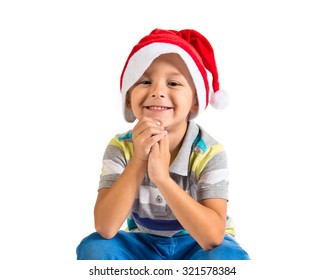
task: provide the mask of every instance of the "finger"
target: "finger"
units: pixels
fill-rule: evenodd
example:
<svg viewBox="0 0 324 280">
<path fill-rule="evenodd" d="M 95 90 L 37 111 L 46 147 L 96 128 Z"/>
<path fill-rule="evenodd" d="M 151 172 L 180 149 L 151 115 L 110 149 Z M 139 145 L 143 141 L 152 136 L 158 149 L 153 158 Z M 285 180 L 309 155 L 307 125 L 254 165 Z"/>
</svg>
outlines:
<svg viewBox="0 0 324 280">
<path fill-rule="evenodd" d="M 158 134 L 163 134 L 164 136 L 166 132 L 162 129 L 153 127 L 148 127 L 147 129 L 142 132 L 139 136 L 140 137 L 142 137 L 146 139 L 154 136 Z"/>
<path fill-rule="evenodd" d="M 163 131 L 163 127 L 160 124 L 160 123 L 151 119 L 146 119 L 138 122 L 135 126 L 133 130 L 133 135 L 136 136 L 141 134 L 147 131 L 147 129 L 154 129 L 151 134 L 156 133 Z"/>
<path fill-rule="evenodd" d="M 151 137 L 157 134 L 163 133 L 164 129 L 162 127 L 155 125 L 151 123 L 147 123 L 143 124 L 133 131 L 133 138 L 135 138 L 135 139 L 140 137 L 144 139 L 150 138 Z"/>
<path fill-rule="evenodd" d="M 167 133 L 166 133 L 162 139 L 160 141 L 160 149 L 162 153 L 168 153 L 169 151 L 169 137 Z"/>
<path fill-rule="evenodd" d="M 150 147 L 151 147 L 155 144 L 161 141 L 165 136 L 165 131 L 164 133 L 160 133 L 153 136 L 145 140 L 145 144 Z"/>
<path fill-rule="evenodd" d="M 161 122 L 157 120 L 151 119 L 153 118 L 144 117 L 143 118 L 139 120 L 136 126 L 139 126 L 147 124 L 150 125 L 157 126 L 161 126 Z"/>
<path fill-rule="evenodd" d="M 154 155 L 153 156 L 157 153 L 158 153 L 159 149 L 159 145 L 157 141 L 156 143 L 155 143 L 152 145 L 150 155 Z"/>
</svg>

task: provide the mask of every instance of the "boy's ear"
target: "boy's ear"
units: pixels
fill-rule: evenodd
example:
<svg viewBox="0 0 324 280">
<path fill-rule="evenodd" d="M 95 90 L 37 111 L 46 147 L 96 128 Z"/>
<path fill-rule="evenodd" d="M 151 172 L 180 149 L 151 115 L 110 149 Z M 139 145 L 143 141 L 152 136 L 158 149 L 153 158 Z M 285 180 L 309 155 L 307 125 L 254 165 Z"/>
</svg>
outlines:
<svg viewBox="0 0 324 280">
<path fill-rule="evenodd" d="M 193 113 L 197 113 L 199 108 L 199 105 L 197 95 L 194 96 L 196 97 L 194 97 L 191 109 L 192 114 Z"/>
<path fill-rule="evenodd" d="M 125 104 L 127 108 L 131 109 L 131 100 L 129 91 L 127 91 L 126 96 L 126 104 Z"/>
</svg>

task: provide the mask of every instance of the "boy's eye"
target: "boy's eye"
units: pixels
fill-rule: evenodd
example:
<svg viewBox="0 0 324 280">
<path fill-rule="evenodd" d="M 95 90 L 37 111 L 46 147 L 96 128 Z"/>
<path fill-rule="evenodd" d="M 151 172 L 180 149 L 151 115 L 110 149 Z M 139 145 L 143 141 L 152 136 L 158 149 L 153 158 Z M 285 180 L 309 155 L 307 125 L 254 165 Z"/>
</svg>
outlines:
<svg viewBox="0 0 324 280">
<path fill-rule="evenodd" d="M 147 85 L 152 83 L 148 80 L 143 80 L 139 82 L 141 83 L 139 84 Z"/>
<path fill-rule="evenodd" d="M 168 81 L 168 85 L 173 87 L 181 85 L 179 83 L 174 81 L 170 81 L 169 83 Z"/>
</svg>

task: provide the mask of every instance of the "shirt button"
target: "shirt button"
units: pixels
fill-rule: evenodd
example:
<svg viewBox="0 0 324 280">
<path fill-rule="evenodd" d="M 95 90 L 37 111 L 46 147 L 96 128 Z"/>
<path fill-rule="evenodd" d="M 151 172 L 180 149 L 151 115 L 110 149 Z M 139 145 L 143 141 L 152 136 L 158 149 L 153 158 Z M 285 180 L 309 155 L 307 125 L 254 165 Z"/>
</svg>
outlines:
<svg viewBox="0 0 324 280">
<path fill-rule="evenodd" d="M 156 198 L 156 202 L 158 203 L 162 203 L 163 201 L 163 199 L 159 194 Z"/>
</svg>

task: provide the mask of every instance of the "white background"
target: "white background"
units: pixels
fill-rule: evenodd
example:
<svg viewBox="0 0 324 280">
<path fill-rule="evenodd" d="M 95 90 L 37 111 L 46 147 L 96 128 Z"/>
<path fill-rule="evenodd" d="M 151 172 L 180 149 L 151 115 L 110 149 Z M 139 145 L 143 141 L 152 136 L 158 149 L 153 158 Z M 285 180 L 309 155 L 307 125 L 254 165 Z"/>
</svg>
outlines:
<svg viewBox="0 0 324 280">
<path fill-rule="evenodd" d="M 93 231 L 93 212 L 103 153 L 111 137 L 132 127 L 122 118 L 119 88 L 119 76 L 128 54 L 138 40 L 155 28 L 174 29 L 194 28 L 204 34 L 214 46 L 221 87 L 231 94 L 231 106 L 221 113 L 209 107 L 196 121 L 225 146 L 228 154 L 231 178 L 229 212 L 236 224 L 238 241 L 249 252 L 256 270 L 264 277 L 273 273 L 308 276 L 318 269 L 318 256 L 323 250 L 323 224 L 321 214 L 323 210 L 323 121 L 324 68 L 323 17 L 320 1 L 155 1 L 67 1 L 0 1 L 0 142 L 0 197 L 1 233 L 0 244 L 1 272 L 9 279 L 21 279 L 35 275 L 50 279 L 67 276 L 75 262 L 75 249 L 81 239 Z M 281 273 L 277 273 L 278 267 L 283 268 Z"/>
</svg>

